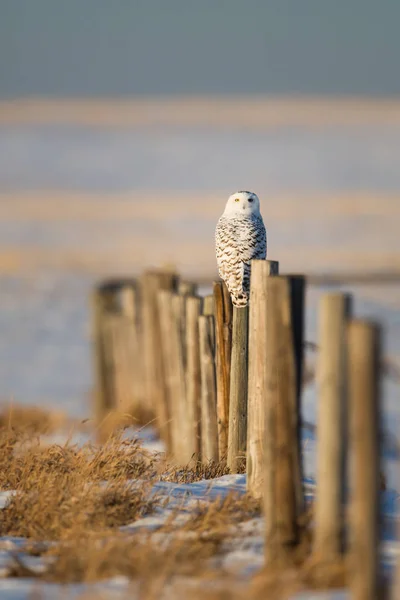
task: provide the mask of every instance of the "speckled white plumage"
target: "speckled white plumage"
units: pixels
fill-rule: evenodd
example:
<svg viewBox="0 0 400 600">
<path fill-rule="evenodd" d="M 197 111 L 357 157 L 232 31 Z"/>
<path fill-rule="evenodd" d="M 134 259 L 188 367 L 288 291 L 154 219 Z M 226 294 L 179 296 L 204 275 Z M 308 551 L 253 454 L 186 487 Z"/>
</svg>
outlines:
<svg viewBox="0 0 400 600">
<path fill-rule="evenodd" d="M 256 194 L 246 191 L 239 191 L 229 197 L 223 213 L 218 222 L 215 233 L 216 253 L 219 275 L 226 285 L 231 295 L 232 301 L 235 306 L 242 307 L 247 305 L 249 297 L 250 277 L 250 259 L 266 259 L 267 245 L 266 231 L 260 211 L 260 202 Z"/>
</svg>

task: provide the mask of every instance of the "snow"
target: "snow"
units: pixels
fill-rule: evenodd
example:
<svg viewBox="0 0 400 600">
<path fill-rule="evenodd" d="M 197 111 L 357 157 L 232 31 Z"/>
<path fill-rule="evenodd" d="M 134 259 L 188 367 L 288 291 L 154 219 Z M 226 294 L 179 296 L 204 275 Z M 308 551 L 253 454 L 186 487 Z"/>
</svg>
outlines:
<svg viewBox="0 0 400 600">
<path fill-rule="evenodd" d="M 152 493 L 161 499 L 160 505 L 154 513 L 120 529 L 133 535 L 139 535 L 143 532 L 152 532 L 155 541 L 160 544 L 167 543 L 172 534 L 158 531 L 172 514 L 177 525 L 183 524 L 200 504 L 210 502 L 229 493 L 244 494 L 246 490 L 246 475 L 226 475 L 212 480 L 206 480 L 185 484 L 161 481 L 154 484 Z M 47 567 L 43 558 L 29 556 L 25 551 L 27 540 L 21 538 L 5 537 L 0 540 L 0 595 L 5 600 L 27 600 L 38 589 L 42 598 L 76 597 L 88 591 L 100 598 L 122 598 L 127 593 L 134 598 L 134 585 L 124 577 L 118 577 L 107 581 L 94 584 L 57 585 L 45 583 L 32 579 L 4 579 L 13 560 L 13 556 L 17 555 L 20 561 L 35 572 L 40 573 Z M 256 573 L 263 565 L 264 533 L 264 518 L 253 518 L 243 523 L 232 525 L 231 531 L 223 543 L 224 557 L 213 559 L 224 572 L 238 577 L 247 578 Z M 383 508 L 386 537 L 382 545 L 382 562 L 385 572 L 389 572 L 400 555 L 400 543 L 395 541 L 396 511 L 397 493 L 393 490 L 389 490 L 384 493 Z M 344 600 L 350 596 L 343 590 L 326 593 L 303 593 L 293 597 L 293 600 Z M 306 434 L 303 444 L 308 476 L 313 474 L 312 466 L 315 462 L 316 445 L 312 436 Z M 0 506 L 4 508 L 13 491 L 0 492 Z M 306 494 L 308 498 L 312 497 L 314 490 L 313 480 L 306 479 Z M 192 532 L 180 532 L 179 535 L 192 536 Z M 152 444 L 152 432 L 147 436 Z M 146 431 L 141 435 L 146 441 Z M 138 481 L 128 484 L 141 485 Z"/>
<path fill-rule="evenodd" d="M 371 122 L 367 127 L 291 128 L 259 131 L 200 129 L 187 126 L 157 130 L 140 126 L 122 130 L 34 125 L 1 128 L 0 161 L 1 190 L 15 191 L 15 196 L 3 195 L 1 203 L 8 211 L 25 190 L 51 190 L 47 197 L 61 213 L 49 223 L 31 216 L 34 197 L 28 195 L 21 215 L 17 209 L 0 223 L 0 232 L 6 249 L 24 248 L 29 277 L 12 272 L 1 277 L 0 350 L 1 396 L 59 408 L 74 417 L 87 418 L 90 404 L 86 397 L 92 385 L 90 351 L 88 297 L 97 271 L 59 269 L 77 262 L 86 256 L 106 270 L 120 268 L 132 272 L 139 266 L 169 260 L 194 277 L 215 270 L 214 255 L 210 243 L 220 202 L 223 206 L 227 181 L 232 189 L 249 180 L 262 197 L 273 254 L 285 272 L 326 272 L 343 270 L 383 269 L 399 265 L 398 205 L 400 129 Z M 388 488 L 382 499 L 383 526 L 382 563 L 389 571 L 400 552 L 395 536 L 398 517 L 400 404 L 398 400 L 399 382 L 385 378 L 383 386 L 384 408 L 384 467 Z M 239 475 L 188 484 L 156 483 L 153 492 L 169 501 L 166 507 L 122 529 L 137 536 L 143 531 L 156 532 L 178 508 L 177 520 L 182 523 L 199 502 L 207 502 L 230 492 L 245 493 L 245 476 Z M 354 314 L 378 320 L 384 326 L 384 352 L 400 365 L 400 286 L 392 284 L 336 285 L 333 289 L 355 293 Z M 123 576 L 97 584 L 64 586 L 40 583 L 33 579 L 0 579 L 0 596 L 5 600 L 30 598 L 39 588 L 41 598 L 76 597 L 88 591 L 97 597 L 122 598 L 128 592 L 133 599 L 135 587 Z M 263 519 L 254 519 L 234 527 L 235 542 L 222 561 L 224 570 L 247 577 L 263 565 Z M 313 497 L 317 449 L 315 439 L 316 389 L 310 384 L 303 395 L 303 451 L 307 497 Z M 26 554 L 24 538 L 0 537 L 0 577 L 5 574 L 14 555 L 35 571 L 45 568 L 43 559 Z M 329 287 L 317 286 L 307 290 L 306 339 L 317 340 L 316 310 L 321 293 Z M 295 599 L 342 600 L 349 597 L 346 591 L 298 594 Z M 95 198 L 79 196 L 78 211 L 73 212 L 73 195 L 63 198 L 52 189 L 103 192 Z M 137 433 L 147 450 L 160 453 L 164 447 L 148 428 Z M 99 219 L 106 202 L 113 202 L 113 218 Z M 70 443 L 83 444 L 89 436 L 74 430 Z M 5 507 L 13 491 L 0 492 L 0 509 Z M 203 160 L 211 148 L 218 161 Z M 132 204 L 139 209 L 133 218 L 127 210 Z M 46 442 L 63 443 L 58 434 Z M 114 153 L 112 165 L 109 160 L 110 142 Z M 55 264 L 46 262 L 52 256 L 59 257 Z M 57 164 L 61 152 L 66 160 Z M 109 169 L 104 170 L 104 155 Z M 245 146 L 246 153 L 236 151 Z"/>
</svg>

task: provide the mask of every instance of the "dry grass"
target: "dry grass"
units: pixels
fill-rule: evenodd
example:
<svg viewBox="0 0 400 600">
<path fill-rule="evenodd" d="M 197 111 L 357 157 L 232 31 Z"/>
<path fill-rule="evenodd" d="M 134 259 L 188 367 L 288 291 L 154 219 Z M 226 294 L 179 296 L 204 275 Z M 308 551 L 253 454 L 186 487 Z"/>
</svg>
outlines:
<svg viewBox="0 0 400 600">
<path fill-rule="evenodd" d="M 74 534 L 57 545 L 42 549 L 42 556 L 52 559 L 46 572 L 39 576 L 46 580 L 65 583 L 78 582 L 90 582 L 108 578 L 118 575 L 124 575 L 131 579 L 139 579 L 143 586 L 153 585 L 154 578 L 163 585 L 173 577 L 183 576 L 190 577 L 203 577 L 212 573 L 209 561 L 213 556 L 222 555 L 222 542 L 232 533 L 231 524 L 259 515 L 259 507 L 252 500 L 232 495 L 225 499 L 203 504 L 184 525 L 173 525 L 173 519 L 158 531 L 154 539 L 151 533 L 136 535 L 125 534 L 119 531 L 101 532 L 74 529 Z M 29 572 L 23 562 L 17 560 L 12 575 L 28 576 Z"/>
<path fill-rule="evenodd" d="M 207 562 L 215 553 L 218 547 L 215 543 L 196 540 L 172 540 L 168 547 L 163 549 L 150 540 L 140 541 L 133 537 L 120 534 L 112 538 L 108 537 L 94 536 L 76 539 L 70 544 L 64 544 L 48 551 L 47 556 L 56 558 L 45 575 L 45 579 L 49 581 L 68 582 L 91 582 L 112 577 L 118 575 L 123 575 L 132 579 L 140 579 L 144 585 L 150 583 L 153 578 L 160 578 L 163 584 L 172 576 L 183 575 L 199 575 L 203 571 L 207 570 Z"/>
<path fill-rule="evenodd" d="M 157 423 L 155 415 L 152 409 L 140 405 L 136 405 L 124 412 L 116 410 L 110 410 L 102 422 L 97 425 L 97 433 L 100 440 L 106 441 L 117 433 L 122 431 L 130 427 L 144 427 L 150 425 L 152 426 L 154 430 L 157 430 Z"/>
<path fill-rule="evenodd" d="M 179 472 L 167 466 L 167 472 L 162 471 L 166 464 L 145 452 L 136 441 L 124 441 L 118 436 L 110 438 L 107 443 L 99 447 L 87 444 L 82 447 L 56 445 L 42 446 L 36 435 L 35 419 L 30 423 L 28 411 L 20 421 L 26 422 L 30 427 L 17 429 L 6 426 L 0 427 L 0 488 L 15 491 L 6 507 L 0 511 L 0 535 L 22 536 L 32 541 L 56 541 L 56 545 L 32 544 L 29 552 L 51 559 L 47 571 L 39 576 L 47 580 L 60 582 L 93 581 L 117 575 L 125 575 L 132 579 L 139 578 L 145 588 L 157 572 L 157 581 L 165 582 L 170 577 L 179 575 L 200 576 L 210 569 L 206 562 L 221 550 L 221 543 L 227 536 L 231 525 L 260 513 L 258 505 L 246 497 L 231 496 L 211 502 L 200 503 L 186 523 L 174 522 L 176 512 L 157 533 L 167 541 L 160 546 L 146 531 L 136 534 L 123 533 L 119 528 L 153 511 L 158 501 L 151 492 L 151 483 L 160 479 L 165 480 L 193 481 L 216 476 L 227 472 L 226 465 L 214 464 L 188 466 Z M 37 576 L 16 556 L 10 576 Z"/>
<path fill-rule="evenodd" d="M 137 441 L 124 441 L 116 435 L 101 446 L 40 445 L 37 435 L 37 413 L 32 413 L 32 420 L 21 412 L 20 424 L 25 422 L 28 427 L 12 428 L 5 417 L 0 428 L 0 489 L 16 490 L 7 507 L 0 511 L 0 535 L 22 536 L 31 541 L 24 552 L 44 558 L 46 567 L 43 572 L 33 572 L 16 553 L 9 575 L 62 583 L 93 582 L 119 575 L 125 576 L 137 586 L 138 597 L 148 600 L 157 598 L 168 590 L 193 600 L 207 589 L 207 596 L 216 600 L 245 598 L 255 600 L 267 597 L 273 600 L 282 600 L 294 592 L 308 588 L 334 587 L 346 583 L 346 564 L 340 561 L 330 565 L 322 565 L 309 560 L 312 541 L 310 533 L 311 512 L 304 516 L 300 525 L 302 542 L 286 560 L 262 571 L 251 582 L 221 568 L 223 559 L 245 532 L 236 525 L 260 517 L 260 504 L 249 496 L 232 493 L 211 501 L 200 501 L 182 514 L 182 507 L 175 510 L 163 525 L 155 531 L 140 528 L 135 531 L 119 529 L 154 511 L 161 501 L 152 494 L 152 483 L 160 480 L 187 483 L 221 476 L 229 472 L 224 463 L 210 463 L 203 465 L 196 460 L 180 470 L 143 450 Z"/>
<path fill-rule="evenodd" d="M 170 482 L 187 484 L 199 481 L 212 479 L 230 474 L 229 468 L 224 461 L 220 462 L 210 461 L 206 463 L 193 459 L 189 464 L 183 467 L 172 465 L 166 465 L 165 469 L 160 475 L 161 480 Z"/>
<path fill-rule="evenodd" d="M 0 531 L 2 535 L 22 536 L 38 540 L 58 540 L 75 538 L 78 533 L 85 532 L 100 531 L 125 525 L 150 512 L 155 504 L 155 500 L 149 500 L 146 489 L 129 486 L 122 486 L 120 482 L 108 484 L 103 488 L 98 482 L 85 485 L 81 477 L 60 477 L 47 475 L 25 492 L 18 491 L 9 504 L 0 514 Z"/>
<path fill-rule="evenodd" d="M 108 444 L 101 447 L 94 447 L 88 444 L 80 448 L 69 446 L 52 445 L 45 447 L 16 432 L 3 429 L 0 433 L 0 489 L 16 490 L 7 507 L 0 512 L 0 535 L 16 535 L 38 540 L 55 540 L 66 539 L 94 531 L 113 529 L 131 522 L 153 510 L 156 500 L 150 496 L 150 484 L 138 486 L 129 481 L 145 477 L 150 480 L 154 470 L 153 459 L 142 450 L 137 442 L 125 442 L 118 438 L 111 439 Z"/>
<path fill-rule="evenodd" d="M 29 435 L 38 434 L 49 434 L 58 430 L 62 427 L 67 424 L 68 420 L 65 414 L 61 412 L 50 412 L 39 407 L 31 406 L 24 407 L 19 405 L 7 404 L 0 411 L 0 430 L 6 429 L 25 433 Z"/>
<path fill-rule="evenodd" d="M 187 522 L 181 527 L 181 531 L 185 531 L 196 532 L 204 538 L 211 535 L 215 539 L 225 537 L 232 534 L 232 526 L 249 520 L 261 516 L 261 509 L 260 502 L 248 495 L 239 495 L 233 492 L 224 497 L 219 497 L 214 501 L 198 507 L 197 511 L 193 512 Z"/>
</svg>

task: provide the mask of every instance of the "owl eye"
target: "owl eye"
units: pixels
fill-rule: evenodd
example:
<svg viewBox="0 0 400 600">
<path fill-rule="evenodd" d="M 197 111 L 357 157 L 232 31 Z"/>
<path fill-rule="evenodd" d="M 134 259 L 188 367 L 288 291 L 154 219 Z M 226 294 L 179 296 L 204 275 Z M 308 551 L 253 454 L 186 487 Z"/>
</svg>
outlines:
<svg viewBox="0 0 400 600">
<path fill-rule="evenodd" d="M 254 199 L 253 198 L 249 198 L 248 200 L 251 204 L 252 203 Z"/>
<path fill-rule="evenodd" d="M 235 202 L 239 202 L 241 200 L 239 198 L 235 198 Z"/>
</svg>

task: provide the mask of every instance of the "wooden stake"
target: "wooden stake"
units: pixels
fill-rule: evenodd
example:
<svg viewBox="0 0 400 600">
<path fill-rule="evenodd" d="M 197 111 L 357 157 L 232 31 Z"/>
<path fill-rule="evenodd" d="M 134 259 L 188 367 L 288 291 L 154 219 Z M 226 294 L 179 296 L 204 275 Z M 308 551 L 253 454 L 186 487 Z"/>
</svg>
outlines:
<svg viewBox="0 0 400 600">
<path fill-rule="evenodd" d="M 346 380 L 345 376 L 346 366 L 345 348 L 346 336 L 346 324 L 350 308 L 350 296 L 340 293 L 331 293 L 321 297 L 319 313 L 319 348 L 317 372 L 318 394 L 317 449 L 317 485 L 315 507 L 314 557 L 318 560 L 329 562 L 336 559 L 342 549 L 343 519 L 344 448 L 346 434 L 344 420 L 344 409 Z"/>
<path fill-rule="evenodd" d="M 268 325 L 265 330 L 265 373 L 262 379 L 265 383 L 264 395 L 266 406 L 266 428 L 264 457 L 265 461 L 264 498 L 264 506 L 266 525 L 266 563 L 286 561 L 298 539 L 297 522 L 298 508 L 297 489 L 298 485 L 297 480 L 299 474 L 297 444 L 296 419 L 293 415 L 296 404 L 296 366 L 292 326 L 290 280 L 284 277 L 267 277 L 265 283 L 268 302 Z"/>
<path fill-rule="evenodd" d="M 201 455 L 204 462 L 211 460 L 218 461 L 218 438 L 216 404 L 216 385 L 214 347 L 214 318 L 211 316 L 199 316 L 200 359 L 201 371 L 201 424 L 202 440 Z"/>
<path fill-rule="evenodd" d="M 101 426 L 106 416 L 115 406 L 115 370 L 112 351 L 112 341 L 109 335 L 108 319 L 116 312 L 116 286 L 112 283 L 106 282 L 95 289 L 91 298 L 93 348 L 95 381 L 94 398 L 94 413 L 95 421 L 98 427 L 98 436 L 101 441 L 103 434 Z"/>
<path fill-rule="evenodd" d="M 177 278 L 172 272 L 148 271 L 141 278 L 142 315 L 143 323 L 143 337 L 142 341 L 147 400 L 149 408 L 153 408 L 156 415 L 157 423 L 162 439 L 166 440 L 168 415 L 165 393 L 163 365 L 160 343 L 160 324 L 157 299 L 159 290 L 172 290 L 176 288 Z"/>
<path fill-rule="evenodd" d="M 138 319 L 138 300 L 137 296 L 136 285 L 134 281 L 126 284 L 122 287 L 120 292 L 121 300 L 121 313 L 131 320 L 132 322 L 136 322 Z"/>
<path fill-rule="evenodd" d="M 186 392 L 186 365 L 187 361 L 186 346 L 186 303 L 187 299 L 183 296 L 163 290 L 158 292 L 158 301 L 161 330 L 161 345 L 163 358 L 168 415 L 169 451 L 177 463 L 183 465 L 189 462 L 193 454 L 191 446 L 192 442 L 191 435 L 193 422 L 188 410 Z"/>
<path fill-rule="evenodd" d="M 173 401 L 179 391 L 177 390 L 175 374 L 176 370 L 175 366 L 176 354 L 175 346 L 174 323 L 172 312 L 172 292 L 165 290 L 158 291 L 158 310 L 160 325 L 160 338 L 159 342 L 161 347 L 163 367 L 163 381 L 166 416 L 165 439 L 167 455 L 174 456 L 177 449 L 174 444 L 179 433 L 175 433 L 175 428 L 178 422 L 175 417 Z"/>
<path fill-rule="evenodd" d="M 208 316 L 213 316 L 214 314 L 214 296 L 212 295 L 208 295 L 203 298 L 203 315 Z"/>
<path fill-rule="evenodd" d="M 256 498 L 261 498 L 263 493 L 264 477 L 264 459 L 265 429 L 265 396 L 266 382 L 265 378 L 266 372 L 265 366 L 267 361 L 265 338 L 269 320 L 272 316 L 268 309 L 268 301 L 266 287 L 266 278 L 272 275 L 277 275 L 279 270 L 279 263 L 275 261 L 253 260 L 251 268 L 251 283 L 249 317 L 249 367 L 248 390 L 247 459 L 246 465 L 247 471 L 247 490 Z"/>
<path fill-rule="evenodd" d="M 187 418 L 189 431 L 188 435 L 187 448 L 188 455 L 200 457 L 201 448 L 201 381 L 200 358 L 199 326 L 198 321 L 201 314 L 202 304 L 201 298 L 195 297 L 187 297 L 186 302 L 186 354 L 187 358 L 186 365 L 186 396 Z"/>
<path fill-rule="evenodd" d="M 298 517 L 304 512 L 303 469 L 301 443 L 301 400 L 303 376 L 304 352 L 304 325 L 305 303 L 305 277 L 302 275 L 288 275 L 286 278 L 288 283 L 290 299 L 288 306 L 288 311 L 291 334 L 290 338 L 294 354 L 295 394 L 290 396 L 292 402 L 291 413 L 293 421 L 293 432 L 295 443 L 293 446 L 294 454 L 295 485 L 296 497 L 296 512 Z"/>
<path fill-rule="evenodd" d="M 350 416 L 351 499 L 350 504 L 350 564 L 351 572 L 350 583 L 353 600 L 375 600 L 379 595 L 379 501 L 380 491 L 379 446 L 378 442 L 379 430 L 379 359 L 380 331 L 377 326 L 366 321 L 352 320 L 348 327 L 348 385 Z"/>
<path fill-rule="evenodd" d="M 115 407 L 119 412 L 127 414 L 132 411 L 140 410 L 141 398 L 139 394 L 142 372 L 140 365 L 139 339 L 137 329 L 137 297 L 134 281 L 122 283 L 119 291 L 120 303 L 120 309 L 109 322 L 115 371 Z"/>
<path fill-rule="evenodd" d="M 197 283 L 193 282 L 185 281 L 181 280 L 178 284 L 178 294 L 182 295 L 183 296 L 192 296 L 196 294 L 197 292 Z"/>
<path fill-rule="evenodd" d="M 131 376 L 132 384 L 132 391 L 131 404 L 130 408 L 134 414 L 136 412 L 143 415 L 149 413 L 146 401 L 145 387 L 144 364 L 143 356 L 141 322 L 139 295 L 137 283 L 135 282 L 122 288 L 121 293 L 121 307 L 122 313 L 125 317 L 123 321 L 127 328 L 127 344 L 125 361 L 127 372 L 127 377 Z M 167 443 L 166 437 L 165 442 Z"/>
<path fill-rule="evenodd" d="M 215 315 L 216 343 L 216 366 L 217 388 L 218 441 L 219 445 L 219 455 L 221 460 L 227 457 L 229 412 L 230 376 L 232 336 L 232 304 L 229 293 L 224 283 L 218 281 L 213 284 Z"/>
<path fill-rule="evenodd" d="M 228 449 L 227 464 L 233 474 L 239 472 L 245 460 L 247 435 L 247 388 L 248 382 L 247 378 L 248 372 L 248 306 L 240 308 L 233 307 L 233 322 L 232 343 L 231 366 L 229 411 Z"/>
<path fill-rule="evenodd" d="M 184 465 L 188 463 L 192 457 L 193 453 L 191 450 L 192 446 L 189 439 L 192 429 L 193 421 L 189 421 L 190 416 L 188 411 L 186 393 L 186 365 L 187 361 L 186 350 L 186 297 L 175 293 L 172 297 L 172 311 L 174 327 L 173 336 L 173 350 L 175 357 L 175 369 L 174 373 L 176 393 L 172 399 L 172 404 L 175 408 L 173 413 L 173 417 L 176 421 L 174 430 L 176 438 L 174 443 L 175 445 L 175 456 L 180 465 Z"/>
<path fill-rule="evenodd" d="M 107 377 L 104 350 L 104 343 L 102 333 L 102 327 L 103 307 L 101 294 L 97 288 L 92 292 L 91 303 L 92 320 L 93 352 L 95 377 L 94 406 L 95 422 L 99 424 L 107 411 L 112 405 Z"/>
</svg>

